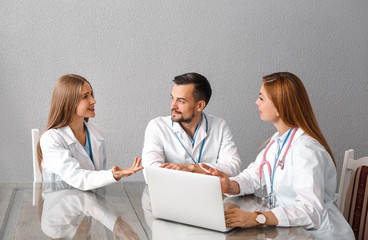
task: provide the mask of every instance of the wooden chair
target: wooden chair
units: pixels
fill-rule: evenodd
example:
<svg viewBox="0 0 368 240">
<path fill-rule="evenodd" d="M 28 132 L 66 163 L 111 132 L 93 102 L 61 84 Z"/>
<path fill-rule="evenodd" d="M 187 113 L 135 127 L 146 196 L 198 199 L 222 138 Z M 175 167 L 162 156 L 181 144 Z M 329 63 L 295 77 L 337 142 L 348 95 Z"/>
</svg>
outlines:
<svg viewBox="0 0 368 240">
<path fill-rule="evenodd" d="M 339 189 L 338 207 L 352 228 L 355 235 L 356 239 L 368 239 L 368 220 L 367 222 L 368 214 L 368 156 L 358 159 L 354 159 L 354 150 L 350 149 L 345 152 L 344 160 Z"/>
<path fill-rule="evenodd" d="M 42 182 L 42 176 L 39 165 L 38 160 L 37 146 L 39 139 L 39 129 L 32 129 L 32 147 L 33 167 L 33 174 L 34 178 L 33 183 L 33 198 L 32 200 L 33 206 L 36 206 L 37 198 L 38 200 L 39 190 L 39 184 L 37 184 Z"/>
<path fill-rule="evenodd" d="M 354 151 L 355 150 L 352 149 L 345 151 L 345 154 L 340 181 L 339 190 L 339 197 L 337 203 L 338 207 L 342 213 L 344 208 L 345 203 L 346 193 L 351 179 L 353 174 L 357 169 L 359 167 L 363 165 L 368 165 L 368 156 L 360 158 L 361 159 L 354 159 Z"/>
<path fill-rule="evenodd" d="M 38 159 L 37 146 L 39 139 L 39 130 L 37 129 L 32 129 L 32 144 L 33 162 L 33 170 L 34 180 L 32 181 L 39 183 L 37 182 L 42 182 L 42 175 L 39 166 Z"/>
</svg>

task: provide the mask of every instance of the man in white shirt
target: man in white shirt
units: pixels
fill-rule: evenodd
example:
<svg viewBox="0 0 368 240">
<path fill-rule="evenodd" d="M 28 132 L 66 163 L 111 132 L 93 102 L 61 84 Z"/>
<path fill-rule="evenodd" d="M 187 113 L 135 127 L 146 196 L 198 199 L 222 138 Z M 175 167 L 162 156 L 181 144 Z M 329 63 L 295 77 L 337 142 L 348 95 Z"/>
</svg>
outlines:
<svg viewBox="0 0 368 240">
<path fill-rule="evenodd" d="M 221 119 L 203 112 L 209 101 L 212 93 L 211 87 L 207 79 L 203 76 L 197 73 L 188 73 L 175 77 L 174 84 L 171 94 L 172 101 L 171 106 L 171 116 L 156 118 L 150 121 L 146 129 L 142 158 L 142 164 L 144 167 L 149 166 L 154 166 L 199 173 L 206 173 L 206 171 L 200 167 L 199 163 L 205 163 L 224 172 L 230 176 L 235 176 L 240 173 L 241 165 L 241 161 L 235 145 L 232 139 L 232 134 L 228 126 L 225 121 Z"/>
</svg>

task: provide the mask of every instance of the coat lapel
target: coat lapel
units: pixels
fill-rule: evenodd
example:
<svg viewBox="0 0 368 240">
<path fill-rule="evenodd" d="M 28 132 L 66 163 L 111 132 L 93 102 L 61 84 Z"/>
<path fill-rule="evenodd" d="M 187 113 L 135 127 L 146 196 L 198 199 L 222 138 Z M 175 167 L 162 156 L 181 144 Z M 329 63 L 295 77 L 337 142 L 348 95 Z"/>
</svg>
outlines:
<svg viewBox="0 0 368 240">
<path fill-rule="evenodd" d="M 87 128 L 89 132 L 93 157 L 93 159 L 94 165 L 96 170 L 100 170 L 104 168 L 104 166 L 100 165 L 104 163 L 101 161 L 101 157 L 99 153 L 101 152 L 100 149 L 102 147 L 101 145 L 104 140 L 104 138 L 93 128 L 92 128 L 90 124 L 86 123 Z"/>
<path fill-rule="evenodd" d="M 92 162 L 89 156 L 83 147 L 76 138 L 73 132 L 69 126 L 65 126 L 65 127 L 59 129 L 63 132 L 63 134 L 65 139 L 70 149 L 73 148 L 75 148 L 79 154 L 83 156 L 86 162 L 90 165 L 91 169 L 95 169 L 95 165 Z M 92 141 L 91 139 L 91 143 L 92 151 L 93 151 L 93 147 L 92 145 Z M 95 153 L 93 152 L 93 155 L 94 157 L 95 155 Z"/>
</svg>

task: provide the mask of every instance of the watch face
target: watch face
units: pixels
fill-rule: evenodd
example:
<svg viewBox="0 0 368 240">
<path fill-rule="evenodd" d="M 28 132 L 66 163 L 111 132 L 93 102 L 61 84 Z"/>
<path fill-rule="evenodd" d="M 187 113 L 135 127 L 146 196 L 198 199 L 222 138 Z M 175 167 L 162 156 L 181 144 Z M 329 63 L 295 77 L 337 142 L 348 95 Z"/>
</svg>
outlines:
<svg viewBox="0 0 368 240">
<path fill-rule="evenodd" d="M 266 220 L 266 217 L 262 214 L 258 214 L 256 218 L 256 221 L 261 224 L 265 224 Z"/>
</svg>

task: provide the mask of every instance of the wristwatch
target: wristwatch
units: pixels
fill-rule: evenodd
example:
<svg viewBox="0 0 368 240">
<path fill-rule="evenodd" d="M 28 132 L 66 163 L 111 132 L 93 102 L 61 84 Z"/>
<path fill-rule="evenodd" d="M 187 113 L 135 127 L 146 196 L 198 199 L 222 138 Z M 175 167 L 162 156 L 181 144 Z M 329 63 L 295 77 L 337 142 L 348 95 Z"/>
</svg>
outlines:
<svg viewBox="0 0 368 240">
<path fill-rule="evenodd" d="M 259 224 L 256 226 L 261 227 L 263 227 L 265 225 L 266 221 L 266 217 L 263 213 L 262 215 L 262 212 L 254 212 L 257 214 L 256 219 L 257 224 Z"/>
</svg>

